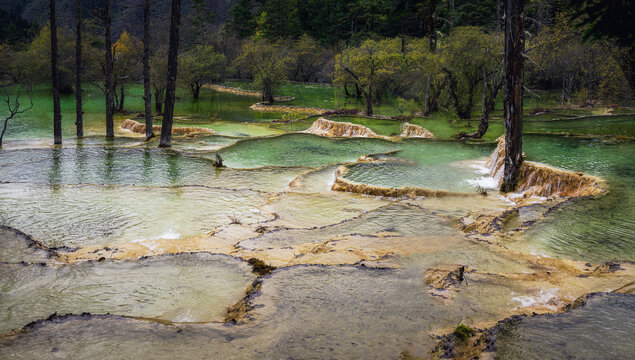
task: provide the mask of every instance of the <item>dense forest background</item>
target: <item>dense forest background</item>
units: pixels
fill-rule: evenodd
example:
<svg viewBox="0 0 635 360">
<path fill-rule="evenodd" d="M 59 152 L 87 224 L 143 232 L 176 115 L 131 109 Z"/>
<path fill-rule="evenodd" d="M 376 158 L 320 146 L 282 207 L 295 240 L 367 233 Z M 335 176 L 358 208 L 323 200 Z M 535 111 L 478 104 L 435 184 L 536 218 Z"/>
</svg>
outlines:
<svg viewBox="0 0 635 360">
<path fill-rule="evenodd" d="M 197 98 L 202 84 L 233 79 L 251 80 L 265 93 L 264 100 L 272 100 L 276 86 L 285 81 L 332 83 L 342 88 L 346 96 L 364 99 L 367 114 L 372 114 L 372 106 L 390 98 L 399 100 L 401 104 L 426 115 L 440 108 L 453 110 L 459 118 L 470 118 L 493 107 L 502 85 L 503 25 L 503 8 L 501 0 L 215 0 L 184 0 L 181 13 L 181 45 L 179 49 L 179 83 Z M 617 102 L 630 98 L 633 84 L 633 62 L 632 11 L 628 1 L 607 2 L 587 0 L 533 0 L 527 2 L 525 17 L 527 69 L 525 83 L 530 90 L 559 90 L 562 103 L 589 106 L 598 101 Z M 24 64 L 37 71 L 31 81 L 48 82 L 49 51 L 48 0 L 0 0 L 0 42 L 5 61 Z M 112 24 L 116 109 L 123 112 L 126 83 L 142 81 L 143 15 L 141 0 L 112 0 Z M 102 16 L 105 0 L 83 0 L 81 4 L 84 36 L 83 80 L 98 86 L 103 83 L 104 21 Z M 165 87 L 162 78 L 165 71 L 170 9 L 170 0 L 151 1 L 150 18 L 153 83 L 155 102 L 159 114 Z M 75 0 L 57 0 L 57 19 L 60 59 L 60 88 L 62 92 L 73 93 Z M 600 13 L 600 22 L 589 22 L 591 10 Z"/>
</svg>

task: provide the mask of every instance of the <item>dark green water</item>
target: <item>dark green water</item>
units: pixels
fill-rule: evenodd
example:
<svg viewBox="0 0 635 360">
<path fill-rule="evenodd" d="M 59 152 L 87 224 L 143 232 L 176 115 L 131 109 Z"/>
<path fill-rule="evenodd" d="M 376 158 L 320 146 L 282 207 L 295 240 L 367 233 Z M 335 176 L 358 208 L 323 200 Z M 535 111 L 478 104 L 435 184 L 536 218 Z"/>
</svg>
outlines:
<svg viewBox="0 0 635 360">
<path fill-rule="evenodd" d="M 540 315 L 507 325 L 496 341 L 497 350 L 496 359 L 625 359 L 632 358 L 635 348 L 635 296 L 615 294 L 601 294 L 593 296 L 584 307 L 575 309 L 568 313 L 556 315 Z"/>
</svg>

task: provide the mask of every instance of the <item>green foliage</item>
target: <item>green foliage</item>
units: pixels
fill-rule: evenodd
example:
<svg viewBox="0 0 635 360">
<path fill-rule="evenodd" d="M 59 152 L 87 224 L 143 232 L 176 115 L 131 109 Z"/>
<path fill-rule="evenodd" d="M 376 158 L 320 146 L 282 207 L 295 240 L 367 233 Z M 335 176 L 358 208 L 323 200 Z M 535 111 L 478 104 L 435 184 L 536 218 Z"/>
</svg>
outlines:
<svg viewBox="0 0 635 360">
<path fill-rule="evenodd" d="M 256 21 L 254 16 L 252 13 L 252 9 L 253 5 L 251 0 L 239 0 L 230 12 L 231 19 L 228 21 L 227 26 L 242 38 L 249 37 L 255 33 L 256 25 Z"/>
<path fill-rule="evenodd" d="M 178 79 L 181 84 L 185 85 L 194 96 L 197 99 L 201 86 L 205 83 L 213 83 L 221 81 L 225 75 L 226 65 L 226 59 L 224 55 L 217 52 L 212 45 L 199 45 L 179 55 L 179 68 Z"/>
<path fill-rule="evenodd" d="M 372 102 L 374 94 L 381 91 L 382 86 L 386 84 L 400 65 L 401 61 L 400 52 L 401 44 L 399 39 L 387 39 L 379 41 L 369 40 L 362 42 L 360 46 L 348 48 L 342 51 L 342 53 L 336 56 L 335 70 L 333 83 L 343 86 L 349 84 L 353 84 L 362 91 L 365 96 L 367 111 L 367 115 L 372 115 Z"/>
<path fill-rule="evenodd" d="M 489 64 L 497 64 L 502 52 L 502 38 L 501 34 L 491 33 L 487 34 L 477 27 L 466 26 L 454 29 L 441 43 L 440 51 L 442 55 L 442 68 L 447 76 L 449 97 L 458 116 L 463 119 L 470 119 L 474 105 L 474 98 L 477 94 L 479 89 L 478 85 L 483 81 L 483 74 Z"/>
<path fill-rule="evenodd" d="M 473 329 L 466 325 L 462 324 L 461 324 L 456 327 L 454 334 L 460 342 L 461 341 L 465 341 L 476 332 Z"/>
<path fill-rule="evenodd" d="M 569 103 L 577 93 L 579 100 L 583 101 L 601 98 L 612 98 L 621 97 L 628 94 L 627 76 L 622 71 L 616 59 L 621 57 L 619 53 L 627 50 L 617 48 L 609 43 L 580 43 L 580 35 L 564 16 L 559 16 L 554 26 L 544 26 L 531 43 L 530 55 L 536 64 L 530 68 L 532 77 L 539 81 L 552 81 L 562 89 L 561 99 L 562 103 Z M 584 99 L 579 97 L 584 94 Z"/>
<path fill-rule="evenodd" d="M 287 75 L 292 59 L 289 55 L 289 51 L 279 42 L 274 43 L 262 38 L 254 37 L 244 43 L 240 54 L 234 61 L 235 65 L 245 69 L 252 77 L 255 85 L 262 89 L 263 95 L 263 101 L 273 101 L 273 94 L 274 88 L 287 79 Z"/>
<path fill-rule="evenodd" d="M 50 27 L 47 23 L 40 30 L 38 34 L 28 46 L 25 52 L 21 53 L 21 61 L 25 62 L 34 74 L 36 76 L 34 80 L 38 82 L 49 82 L 51 78 L 50 61 L 51 63 Z M 75 41 L 73 33 L 69 29 L 57 27 L 58 51 L 59 54 L 58 61 L 59 86 L 62 93 L 68 93 L 72 92 L 72 85 L 74 81 L 74 51 Z"/>
<path fill-rule="evenodd" d="M 11 45 L 15 45 L 29 41 L 32 37 L 33 27 L 30 23 L 26 21 L 20 16 L 10 14 L 2 9 L 0 9 L 0 44 L 7 43 Z"/>
</svg>

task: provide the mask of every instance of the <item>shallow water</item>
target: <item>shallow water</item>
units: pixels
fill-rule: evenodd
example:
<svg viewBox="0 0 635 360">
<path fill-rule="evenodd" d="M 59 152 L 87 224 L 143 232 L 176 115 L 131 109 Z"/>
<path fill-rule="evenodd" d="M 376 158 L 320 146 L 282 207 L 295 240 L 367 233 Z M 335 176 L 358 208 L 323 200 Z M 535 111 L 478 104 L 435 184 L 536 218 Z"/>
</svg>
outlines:
<svg viewBox="0 0 635 360">
<path fill-rule="evenodd" d="M 95 314 L 112 314 L 180 322 L 199 322 L 222 321 L 226 308 L 244 296 L 244 290 L 254 278 L 246 264 L 225 256 L 200 253 L 192 254 L 169 255 L 133 261 L 116 261 L 90 262 L 69 266 L 52 267 L 35 265 L 0 265 L 0 300 L 0 331 L 4 332 L 21 327 L 32 321 L 45 318 L 56 312 L 60 314 L 89 312 Z"/>
<path fill-rule="evenodd" d="M 27 235 L 13 229 L 6 227 L 0 227 L 0 263 L 18 263 L 22 262 L 31 263 L 42 263 L 48 261 L 52 254 L 46 249 L 42 247 Z"/>
<path fill-rule="evenodd" d="M 104 245 L 162 238 L 173 239 L 198 235 L 209 231 L 217 226 L 231 223 L 230 217 L 237 216 L 247 223 L 253 223 L 273 218 L 257 208 L 263 204 L 263 195 L 249 190 L 229 190 L 198 187 L 146 187 L 69 185 L 0 184 L 0 222 L 29 234 L 49 246 L 64 246 L 73 247 L 91 245 Z"/>
<path fill-rule="evenodd" d="M 566 358 L 585 359 L 624 359 L 631 358 L 635 349 L 635 297 L 631 295 L 607 294 L 599 294 L 591 297 L 586 305 L 564 314 L 554 315 L 543 315 L 521 320 L 507 325 L 498 337 L 496 343 L 497 349 L 496 358 L 501 359 L 562 359 Z"/>
<path fill-rule="evenodd" d="M 477 184 L 488 188 L 489 175 L 484 173 L 483 162 L 495 145 L 419 139 L 396 141 L 363 138 L 337 139 L 288 132 L 304 130 L 314 118 L 287 123 L 276 122 L 283 114 L 253 112 L 247 107 L 259 99 L 203 90 L 200 101 L 178 101 L 176 125 L 213 128 L 219 136 L 175 136 L 173 150 L 156 150 L 156 141 L 144 144 L 141 136 L 120 129 L 114 142 L 95 136 L 79 140 L 65 139 L 64 148 L 49 147 L 51 130 L 50 99 L 11 125 L 6 150 L 0 151 L 0 224 L 13 226 L 49 246 L 88 247 L 94 257 L 130 251 L 131 245 L 146 247 L 149 254 L 195 248 L 197 243 L 245 259 L 254 256 L 279 265 L 310 264 L 279 269 L 264 278 L 261 291 L 250 299 L 254 308 L 243 325 L 218 324 L 228 307 L 243 297 L 254 276 L 244 262 L 225 255 L 199 254 L 168 255 L 136 260 L 59 264 L 69 249 L 61 249 L 62 259 L 51 258 L 45 248 L 30 246 L 26 235 L 0 228 L 0 334 L 57 312 L 111 314 L 188 323 L 170 324 L 113 316 L 84 316 L 48 321 L 17 335 L 0 335 L 2 358 L 175 358 L 307 358 L 397 358 L 403 350 L 424 357 L 436 341 L 431 335 L 450 332 L 460 322 L 472 325 L 495 322 L 515 311 L 551 310 L 585 292 L 611 290 L 630 280 L 621 274 L 585 278 L 557 272 L 554 279 L 530 274 L 554 268 L 536 265 L 504 249 L 598 262 L 615 258 L 635 260 L 633 197 L 633 143 L 552 136 L 525 136 L 524 143 L 527 159 L 606 178 L 610 192 L 598 198 L 571 201 L 499 248 L 488 245 L 488 237 L 472 242 L 459 229 L 459 217 L 505 211 L 511 204 L 493 190 L 488 196 L 404 199 L 385 198 L 330 191 L 339 165 L 349 166 L 348 180 L 389 187 L 414 186 L 472 193 Z M 525 129 L 540 132 L 633 136 L 631 115 L 571 121 L 540 122 L 530 118 Z M 294 105 L 330 107 L 339 100 L 335 88 L 316 85 L 302 87 L 292 84 L 283 86 L 280 93 L 297 96 Z M 453 264 L 468 265 L 467 279 L 454 290 L 433 290 L 424 284 L 426 269 Z M 434 114 L 430 119 L 412 119 L 442 139 L 476 128 L 477 122 L 454 121 L 446 114 Z M 102 97 L 88 89 L 86 100 L 86 134 L 103 134 Z M 358 122 L 385 136 L 399 132 L 399 121 L 341 117 L 341 121 Z M 504 231 L 537 218 L 547 207 L 535 206 L 521 209 L 518 216 L 504 225 Z M 73 97 L 63 96 L 64 136 L 73 136 Z M 132 86 L 128 97 L 130 110 L 142 110 L 141 87 Z M 493 119 L 486 140 L 494 140 L 503 131 L 500 119 Z M 352 164 L 362 155 L 381 154 L 385 162 Z M 211 165 L 218 150 L 228 168 L 216 169 Z M 396 108 L 383 106 L 377 112 L 397 115 Z M 577 331 L 594 337 L 595 328 L 583 327 Z M 627 349 L 624 341 L 614 347 Z"/>
<path fill-rule="evenodd" d="M 529 159 L 543 162 L 572 171 L 582 171 L 608 179 L 609 193 L 593 199 L 582 199 L 563 206 L 557 211 L 551 213 L 546 220 L 537 224 L 529 230 L 524 241 L 513 245 L 517 248 L 531 252 L 595 262 L 617 259 L 635 261 L 635 167 L 632 160 L 635 156 L 635 146 L 632 142 L 622 143 L 612 143 L 593 139 L 589 140 L 558 137 L 528 136 L 525 142 L 525 150 Z"/>
<path fill-rule="evenodd" d="M 396 144 L 385 140 L 356 138 L 348 139 L 331 139 L 309 134 L 290 134 L 276 137 L 251 139 L 243 141 L 219 151 L 226 165 L 235 168 L 252 168 L 264 166 L 321 166 L 339 162 L 353 162 L 363 155 L 391 151 L 399 148 Z"/>
</svg>

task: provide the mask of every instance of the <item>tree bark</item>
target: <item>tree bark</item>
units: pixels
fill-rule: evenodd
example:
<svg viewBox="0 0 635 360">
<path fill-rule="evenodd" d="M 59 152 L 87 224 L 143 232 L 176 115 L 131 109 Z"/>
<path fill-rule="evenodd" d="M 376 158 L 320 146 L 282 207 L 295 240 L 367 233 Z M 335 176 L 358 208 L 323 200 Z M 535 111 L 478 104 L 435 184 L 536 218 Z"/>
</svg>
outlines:
<svg viewBox="0 0 635 360">
<path fill-rule="evenodd" d="M 112 53 L 111 26 L 111 0 L 106 0 L 106 12 L 105 16 L 106 20 L 105 33 L 105 68 L 106 84 L 105 88 L 106 92 L 106 137 L 110 138 L 114 137 L 114 126 L 113 122 L 114 102 L 113 68 Z"/>
<path fill-rule="evenodd" d="M 2 143 L 4 135 L 6 131 L 8 122 L 10 118 L 8 117 L 6 118 L 5 118 L 2 132 L 0 134 L 0 150 L 2 147 Z"/>
<path fill-rule="evenodd" d="M 164 93 L 164 89 L 156 89 L 155 87 L 155 107 L 157 115 L 158 116 L 163 114 L 163 105 Z"/>
<path fill-rule="evenodd" d="M 50 19 L 51 41 L 51 62 L 52 82 L 54 106 L 53 113 L 54 111 L 54 144 L 62 144 L 61 112 L 60 105 L 60 95 L 59 91 L 57 62 L 58 58 L 57 29 L 56 24 L 56 12 L 55 10 L 56 4 L 55 0 L 50 0 Z"/>
<path fill-rule="evenodd" d="M 181 0 L 172 0 L 170 32 L 168 59 L 168 65 L 166 91 L 165 108 L 164 112 L 161 132 L 160 147 L 171 147 L 171 135 L 174 111 L 175 93 L 178 61 L 177 63 L 179 40 L 180 14 Z"/>
<path fill-rule="evenodd" d="M 75 0 L 76 14 L 76 24 L 75 65 L 75 76 L 76 84 L 75 88 L 76 108 L 76 136 L 79 138 L 83 137 L 83 120 L 82 97 L 81 68 L 82 70 L 82 25 L 81 0 Z"/>
<path fill-rule="evenodd" d="M 150 51 L 149 47 L 150 39 L 150 32 L 149 28 L 150 16 L 150 0 L 144 0 L 144 6 L 143 43 L 144 48 L 143 59 L 144 94 L 145 113 L 146 133 L 146 141 L 154 137 L 153 130 L 152 103 L 151 87 L 150 64 L 149 65 L 150 57 Z"/>
<path fill-rule="evenodd" d="M 426 16 L 426 32 L 428 35 L 430 52 L 435 53 L 437 49 L 437 41 L 436 24 L 436 20 L 437 0 L 430 0 L 430 7 Z"/>
<path fill-rule="evenodd" d="M 124 111 L 125 103 L 125 92 L 123 83 L 122 83 L 119 88 L 120 92 L 118 108 L 117 110 L 120 112 L 122 112 Z"/>
<path fill-rule="evenodd" d="M 505 83 L 504 106 L 505 144 L 505 154 L 504 173 L 501 191 L 510 192 L 517 188 L 522 160 L 522 122 L 523 100 L 524 62 L 523 56 L 524 46 L 524 14 L 525 0 L 505 0 Z"/>
<path fill-rule="evenodd" d="M 372 102 L 372 85 L 369 85 L 369 89 L 368 90 L 365 94 L 366 100 L 366 114 L 367 116 L 371 116 L 373 115 Z"/>
</svg>

